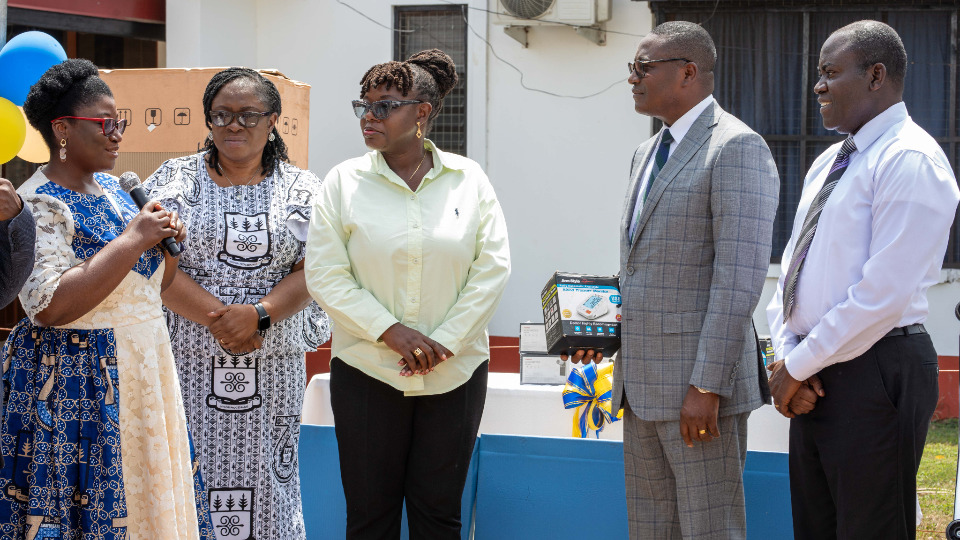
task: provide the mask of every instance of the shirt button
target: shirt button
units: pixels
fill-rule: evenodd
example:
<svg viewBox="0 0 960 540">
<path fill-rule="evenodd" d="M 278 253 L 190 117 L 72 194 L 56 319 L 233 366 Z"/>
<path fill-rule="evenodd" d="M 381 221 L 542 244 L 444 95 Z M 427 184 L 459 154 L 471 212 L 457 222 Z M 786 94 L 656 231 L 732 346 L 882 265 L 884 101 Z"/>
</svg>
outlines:
<svg viewBox="0 0 960 540">
<path fill-rule="evenodd" d="M 627 270 L 628 275 L 633 275 L 634 273 L 634 267 L 628 265 Z"/>
<path fill-rule="evenodd" d="M 420 228 L 419 227 L 419 224 L 415 223 L 414 225 L 413 223 L 413 228 L 416 229 Z"/>
<path fill-rule="evenodd" d="M 416 199 L 416 195 L 411 195 L 410 198 L 411 200 L 415 200 Z"/>
<path fill-rule="evenodd" d="M 419 259 L 415 258 L 413 259 L 412 260 L 413 263 L 418 263 L 419 261 Z"/>
<path fill-rule="evenodd" d="M 416 303 L 417 301 L 417 299 L 415 298 L 411 298 L 410 301 L 412 303 Z"/>
</svg>

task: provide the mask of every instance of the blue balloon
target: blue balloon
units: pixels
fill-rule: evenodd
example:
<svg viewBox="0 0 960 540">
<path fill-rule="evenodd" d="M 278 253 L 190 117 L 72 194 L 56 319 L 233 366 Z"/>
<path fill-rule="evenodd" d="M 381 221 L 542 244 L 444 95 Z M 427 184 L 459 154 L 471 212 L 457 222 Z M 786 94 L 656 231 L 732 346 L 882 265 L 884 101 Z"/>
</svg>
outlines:
<svg viewBox="0 0 960 540">
<path fill-rule="evenodd" d="M 18 35 L 9 41 L 0 51 L 0 96 L 12 102 L 16 105 L 22 106 L 30 89 L 50 67 L 66 60 L 67 56 L 63 48 L 57 40 L 48 34 L 37 31 L 30 31 Z"/>
</svg>

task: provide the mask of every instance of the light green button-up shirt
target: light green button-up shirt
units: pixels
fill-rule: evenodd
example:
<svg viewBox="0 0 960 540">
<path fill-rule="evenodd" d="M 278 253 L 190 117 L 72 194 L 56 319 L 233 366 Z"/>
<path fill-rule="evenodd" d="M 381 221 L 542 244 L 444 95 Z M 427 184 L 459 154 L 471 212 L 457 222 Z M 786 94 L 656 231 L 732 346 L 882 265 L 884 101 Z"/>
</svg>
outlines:
<svg viewBox="0 0 960 540">
<path fill-rule="evenodd" d="M 425 140 L 425 149 L 434 153 L 434 165 L 414 192 L 389 167 L 378 150 L 336 165 L 327 175 L 312 216 L 306 251 L 305 271 L 308 290 L 335 322 L 331 355 L 408 395 L 428 395 L 449 392 L 466 382 L 480 364 L 489 358 L 488 324 L 502 296 L 511 269 L 505 220 L 492 186 L 479 165 L 468 158 L 439 151 L 430 140 Z M 399 377 L 399 355 L 377 339 L 397 321 L 420 332 L 447 347 L 455 355 L 424 376 Z"/>
</svg>

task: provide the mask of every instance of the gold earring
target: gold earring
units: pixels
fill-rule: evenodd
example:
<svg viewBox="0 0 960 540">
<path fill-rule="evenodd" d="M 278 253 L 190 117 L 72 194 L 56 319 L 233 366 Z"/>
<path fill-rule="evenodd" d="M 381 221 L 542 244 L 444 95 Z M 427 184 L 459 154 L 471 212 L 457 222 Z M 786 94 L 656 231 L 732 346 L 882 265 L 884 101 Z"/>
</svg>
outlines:
<svg viewBox="0 0 960 540">
<path fill-rule="evenodd" d="M 420 122 L 417 122 L 418 129 L 416 134 L 417 138 L 421 138 L 422 137 L 421 124 Z"/>
<path fill-rule="evenodd" d="M 61 146 L 59 153 L 59 157 L 62 163 L 66 161 L 67 152 L 66 149 L 67 142 L 65 138 L 62 138 L 60 142 L 60 146 Z"/>
</svg>

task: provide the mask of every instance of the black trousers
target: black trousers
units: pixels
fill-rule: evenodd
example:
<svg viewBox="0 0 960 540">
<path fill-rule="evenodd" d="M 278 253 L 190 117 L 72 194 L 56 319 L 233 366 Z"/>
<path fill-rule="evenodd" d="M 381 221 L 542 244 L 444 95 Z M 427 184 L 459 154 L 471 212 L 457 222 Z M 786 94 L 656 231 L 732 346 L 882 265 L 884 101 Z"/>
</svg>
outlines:
<svg viewBox="0 0 960 540">
<path fill-rule="evenodd" d="M 341 474 L 347 505 L 347 539 L 400 539 L 402 505 L 406 501 L 410 539 L 459 539 L 461 532 L 461 499 L 486 397 L 488 361 L 478 367 L 468 382 L 445 394 L 410 397 L 335 358 L 331 362 L 330 392 L 339 452 Z"/>
<path fill-rule="evenodd" d="M 790 426 L 789 459 L 794 532 L 796 540 L 863 539 L 915 539 L 916 477 L 930 420 L 938 401 L 938 372 L 937 355 L 928 334 L 883 338 L 859 358 L 829 366 L 820 372 L 825 394 L 811 413 L 793 419 Z"/>
</svg>

